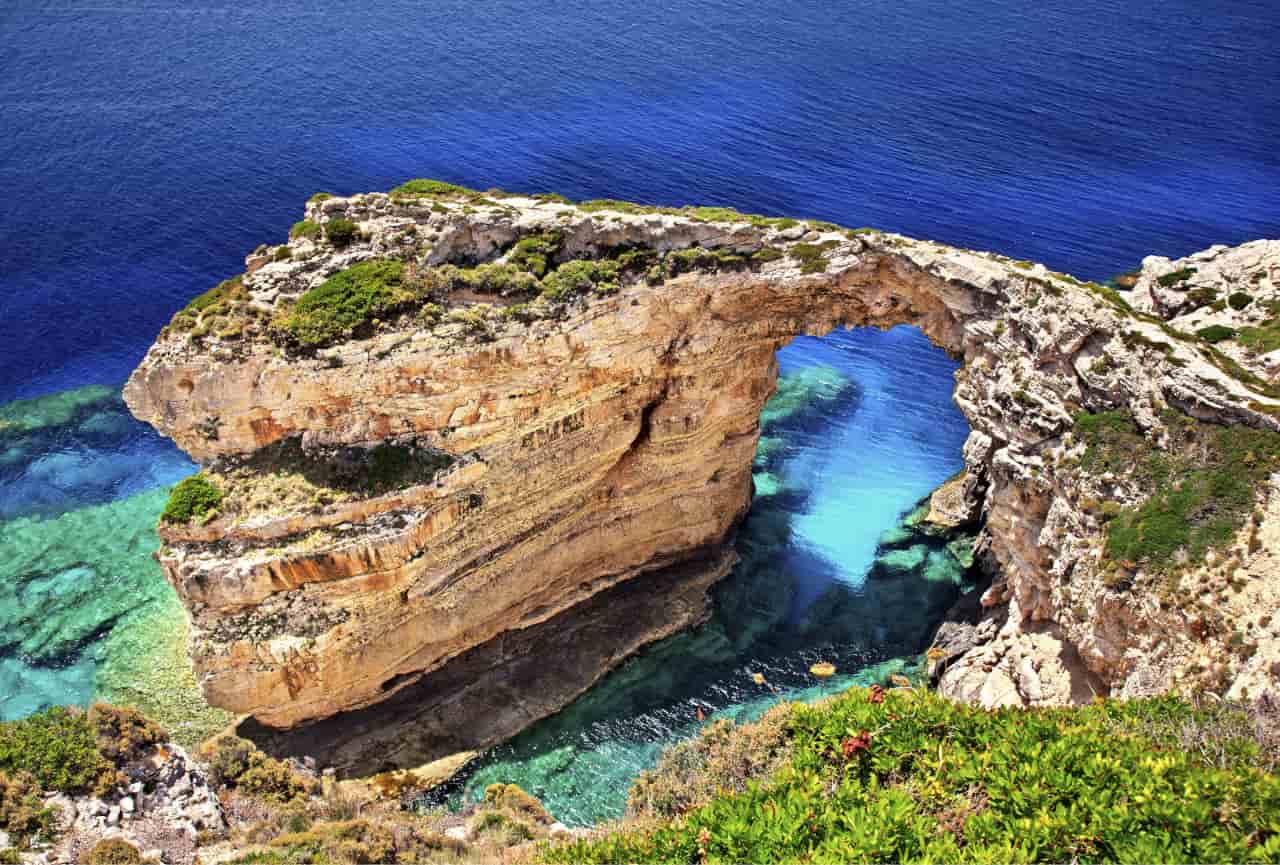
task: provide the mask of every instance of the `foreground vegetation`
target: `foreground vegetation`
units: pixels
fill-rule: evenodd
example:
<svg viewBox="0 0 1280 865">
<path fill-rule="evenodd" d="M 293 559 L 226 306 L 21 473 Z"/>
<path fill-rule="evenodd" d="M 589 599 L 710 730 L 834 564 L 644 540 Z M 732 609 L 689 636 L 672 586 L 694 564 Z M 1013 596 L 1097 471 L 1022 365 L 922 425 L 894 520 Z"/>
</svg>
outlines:
<svg viewBox="0 0 1280 865">
<path fill-rule="evenodd" d="M 1174 698 L 1102 703 L 1079 709 L 985 711 L 912 690 L 854 689 L 822 705 L 791 707 L 768 719 L 769 731 L 747 726 L 740 733 L 712 727 L 704 742 L 667 761 L 633 790 L 633 809 L 643 819 L 588 839 L 543 850 L 551 862 L 845 862 L 1280 861 L 1280 779 L 1259 767 L 1274 764 L 1274 727 L 1259 741 L 1257 722 L 1228 709 L 1197 710 Z M 653 795 L 664 777 L 684 778 L 676 790 Z M 753 767 L 777 765 L 769 774 L 753 776 Z M 756 739 L 744 748 L 740 736 Z"/>
<path fill-rule="evenodd" d="M 458 813 L 405 809 L 414 794 L 391 775 L 365 782 L 336 782 L 264 754 L 248 741 L 224 733 L 196 750 L 230 824 L 227 830 L 201 836 L 202 856 L 235 863 L 522 862 L 1081 861 L 1280 861 L 1280 709 L 1268 702 L 1247 709 L 1216 703 L 1197 708 L 1173 696 L 1127 702 L 1101 701 L 1083 708 L 992 711 L 956 704 L 922 690 L 857 688 L 815 705 L 781 704 L 753 724 L 712 721 L 697 738 L 674 746 L 633 785 L 627 818 L 571 839 L 537 800 L 514 785 L 493 784 L 482 801 Z M 168 740 L 163 730 L 132 710 L 97 705 L 88 712 L 58 708 L 0 726 L 0 826 L 18 850 L 29 851 L 55 840 L 59 813 L 46 794 L 111 795 Z M 93 862 L 138 862 L 139 850 L 123 839 L 106 836 L 84 854 Z M 19 861 L 13 849 L 0 862 Z"/>
</svg>

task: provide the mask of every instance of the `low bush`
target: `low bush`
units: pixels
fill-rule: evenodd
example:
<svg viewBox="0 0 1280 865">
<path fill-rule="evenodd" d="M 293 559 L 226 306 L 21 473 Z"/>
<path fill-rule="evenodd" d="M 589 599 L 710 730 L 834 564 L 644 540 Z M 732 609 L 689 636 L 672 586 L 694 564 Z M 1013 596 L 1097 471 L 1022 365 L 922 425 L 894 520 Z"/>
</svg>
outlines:
<svg viewBox="0 0 1280 865">
<path fill-rule="evenodd" d="M 1259 325 L 1244 327 L 1239 330 L 1238 341 L 1254 354 L 1264 354 L 1280 349 L 1280 301 L 1266 301 L 1264 305 L 1269 317 Z"/>
<path fill-rule="evenodd" d="M 20 720 L 0 724 L 0 770 L 12 779 L 26 772 L 44 789 L 72 794 L 91 792 L 105 780 L 114 780 L 114 771 L 99 752 L 93 727 L 84 711 L 63 707 L 54 707 Z"/>
<path fill-rule="evenodd" d="M 9 774 L 0 770 L 0 830 L 8 834 L 13 845 L 24 849 L 41 839 L 50 839 L 56 826 L 57 818 L 56 810 L 44 804 L 43 791 L 33 775 L 25 771 Z"/>
<path fill-rule="evenodd" d="M 138 865 L 143 862 L 140 850 L 135 846 L 120 838 L 106 838 L 98 842 L 89 852 L 84 860 L 85 865 Z"/>
<path fill-rule="evenodd" d="M 223 492 L 202 473 L 198 473 L 176 484 L 172 489 L 161 516 L 163 522 L 178 524 L 187 524 L 194 520 L 206 521 L 216 515 L 224 496 Z"/>
<path fill-rule="evenodd" d="M 831 249 L 838 245 L 838 241 L 825 241 L 819 244 L 807 243 L 797 243 L 787 250 L 788 256 L 801 263 L 801 273 L 820 273 L 825 271 L 826 267 L 824 256 Z"/>
<path fill-rule="evenodd" d="M 1196 335 L 1200 338 L 1214 344 L 1234 338 L 1238 334 L 1235 329 L 1227 326 L 1215 324 L 1201 328 L 1196 331 Z"/>
<path fill-rule="evenodd" d="M 1106 558 L 1132 566 L 1141 565 L 1156 573 L 1171 573 L 1202 562 L 1207 551 L 1228 546 L 1254 509 L 1256 492 L 1272 472 L 1280 469 L 1280 433 L 1243 427 L 1221 427 L 1197 421 L 1170 409 L 1161 415 L 1169 434 L 1168 450 L 1158 449 L 1139 432 L 1129 412 L 1121 410 L 1076 416 L 1074 431 L 1087 446 L 1080 467 L 1094 473 L 1112 472 L 1129 476 L 1148 496 L 1140 505 L 1113 511 L 1107 527 Z"/>
<path fill-rule="evenodd" d="M 286 763 L 266 755 L 251 742 L 227 733 L 202 744 L 199 749 L 199 757 L 207 766 L 211 784 L 218 788 L 233 789 L 245 795 L 281 804 L 296 802 L 306 796 L 310 788 L 309 783 L 292 771 Z"/>
<path fill-rule="evenodd" d="M 390 195 L 394 198 L 427 198 L 476 194 L 475 191 L 462 186 L 432 179 L 413 179 L 391 190 Z"/>
<path fill-rule="evenodd" d="M 728 720 L 719 720 L 703 727 L 698 736 L 666 749 L 655 767 L 640 774 L 629 792 L 627 811 L 629 815 L 670 817 L 677 816 L 723 792 L 744 792 L 750 779 L 766 776 L 779 767 L 789 755 L 788 727 L 792 704 L 782 704 L 770 710 L 758 723 L 739 726 Z"/>
<path fill-rule="evenodd" d="M 94 732 L 96 745 L 102 756 L 118 766 L 138 760 L 152 751 L 155 746 L 169 740 L 167 731 L 135 709 L 98 703 L 92 706 L 88 714 L 88 720 Z"/>
<path fill-rule="evenodd" d="M 289 234 L 290 238 L 303 238 L 314 239 L 320 236 L 321 230 L 320 225 L 312 221 L 305 219 L 294 223 L 290 230 Z"/>
<path fill-rule="evenodd" d="M 345 247 L 355 240 L 359 234 L 359 229 L 355 222 L 342 218 L 334 218 L 324 224 L 324 231 L 326 239 L 336 247 Z"/>
<path fill-rule="evenodd" d="M 620 288 L 617 263 L 609 260 L 596 260 L 581 259 L 566 262 L 547 275 L 543 280 L 542 295 L 553 301 L 563 301 L 578 295 L 589 294 L 607 294 L 615 292 Z"/>
<path fill-rule="evenodd" d="M 316 348 L 349 336 L 378 317 L 389 315 L 413 300 L 414 296 L 402 283 L 403 263 L 396 260 L 372 260 L 359 263 L 330 277 L 320 285 L 303 294 L 284 321 L 284 330 L 291 339 L 304 348 Z"/>
<path fill-rule="evenodd" d="M 1167 288 L 1173 287 L 1185 282 L 1198 271 L 1194 268 L 1183 268 L 1167 274 L 1157 277 L 1156 281 L 1159 286 Z"/>
<path fill-rule="evenodd" d="M 558 250 L 562 242 L 562 235 L 555 233 L 544 233 L 524 237 L 515 244 L 508 256 L 508 264 L 541 278 L 546 274 L 550 259 Z"/>
<path fill-rule="evenodd" d="M 1247 293 L 1242 291 L 1238 291 L 1230 294 L 1227 299 L 1227 304 L 1234 310 L 1240 311 L 1249 306 L 1253 301 L 1253 297 Z"/>
<path fill-rule="evenodd" d="M 847 862 L 1280 861 L 1280 836 L 1274 819 L 1280 808 L 1280 778 L 1243 765 L 1226 770 L 1200 761 L 1194 753 L 1141 733 L 1141 723 L 1150 718 L 1185 719 L 1194 711 L 1174 698 L 1101 703 L 1085 708 L 984 710 L 913 690 L 853 689 L 825 703 L 794 708 L 789 722 L 790 758 L 772 775 L 749 782 L 740 794 L 723 793 L 674 820 L 544 848 L 542 855 L 551 862 L 839 861 Z"/>
<path fill-rule="evenodd" d="M 549 825 L 555 822 L 540 801 L 515 784 L 492 784 L 487 787 L 484 794 L 485 803 L 495 808 L 506 810 L 516 815 L 535 822 Z"/>
<path fill-rule="evenodd" d="M 293 865 L 297 863 L 340 863 L 344 865 L 365 865 L 369 863 L 402 863 L 455 861 L 469 849 L 465 843 L 403 821 L 385 822 L 363 819 L 340 821 L 320 821 L 301 831 L 287 832 L 269 840 L 266 847 L 231 860 L 232 865 Z"/>
</svg>

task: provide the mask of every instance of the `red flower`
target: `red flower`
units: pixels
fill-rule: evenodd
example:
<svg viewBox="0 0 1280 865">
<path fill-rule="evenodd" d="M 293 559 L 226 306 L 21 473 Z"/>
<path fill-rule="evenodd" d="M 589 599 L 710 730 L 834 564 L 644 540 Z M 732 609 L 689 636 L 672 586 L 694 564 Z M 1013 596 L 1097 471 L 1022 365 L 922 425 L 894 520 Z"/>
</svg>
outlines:
<svg viewBox="0 0 1280 865">
<path fill-rule="evenodd" d="M 877 704 L 883 703 L 885 696 L 883 688 L 879 685 L 872 685 L 869 690 L 868 696 L 868 700 L 870 703 Z"/>
<path fill-rule="evenodd" d="M 842 753 L 845 759 L 849 759 L 855 754 L 860 752 L 869 750 L 871 739 L 870 734 L 866 731 L 861 731 L 857 736 L 845 738 L 841 744 Z"/>
</svg>

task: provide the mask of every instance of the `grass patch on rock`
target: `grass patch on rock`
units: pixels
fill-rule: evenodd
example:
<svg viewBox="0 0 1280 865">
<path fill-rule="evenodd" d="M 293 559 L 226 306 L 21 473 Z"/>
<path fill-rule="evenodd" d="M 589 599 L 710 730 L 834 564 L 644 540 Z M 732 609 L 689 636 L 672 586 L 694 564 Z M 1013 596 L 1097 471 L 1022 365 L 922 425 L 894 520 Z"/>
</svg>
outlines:
<svg viewBox="0 0 1280 865">
<path fill-rule="evenodd" d="M 1108 560 L 1165 574 L 1202 563 L 1208 551 L 1228 547 L 1255 507 L 1258 492 L 1272 472 L 1280 469 L 1280 433 L 1241 426 L 1223 427 L 1200 422 L 1169 409 L 1161 415 L 1169 435 L 1169 449 L 1159 449 L 1140 432 L 1129 412 L 1120 410 L 1076 416 L 1074 432 L 1087 446 L 1079 467 L 1093 474 L 1112 473 L 1129 477 L 1147 496 L 1138 506 L 1121 508 L 1108 523 L 1105 553 Z"/>
</svg>

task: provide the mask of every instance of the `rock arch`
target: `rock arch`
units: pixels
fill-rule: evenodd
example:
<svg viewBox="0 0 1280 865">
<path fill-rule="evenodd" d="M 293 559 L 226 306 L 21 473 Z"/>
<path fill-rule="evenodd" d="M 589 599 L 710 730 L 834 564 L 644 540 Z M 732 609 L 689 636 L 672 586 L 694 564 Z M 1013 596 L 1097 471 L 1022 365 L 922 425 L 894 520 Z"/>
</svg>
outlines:
<svg viewBox="0 0 1280 865">
<path fill-rule="evenodd" d="M 374 194 L 310 203 L 307 217 L 320 223 L 340 215 L 359 224 L 365 238 L 342 250 L 304 237 L 291 241 L 289 258 L 261 252 L 249 258 L 242 303 L 270 315 L 328 275 L 359 260 L 395 255 L 427 265 L 496 259 L 522 236 L 551 229 L 562 234 L 561 258 L 700 248 L 739 259 L 770 248 L 751 265 L 717 263 L 669 278 L 629 280 L 617 292 L 571 303 L 538 320 L 491 314 L 479 333 L 463 319 L 426 326 L 411 315 L 311 356 L 284 354 L 259 330 L 227 344 L 173 332 L 161 337 L 126 386 L 131 410 L 230 481 L 235 506 L 204 525 L 162 525 L 161 564 L 192 615 L 194 662 L 209 701 L 281 728 L 381 703 L 467 653 L 548 621 L 611 588 L 692 567 L 714 577 L 733 565 L 726 539 L 748 506 L 760 411 L 776 380 L 775 350 L 798 334 L 822 335 L 840 327 L 914 325 L 962 363 L 954 396 L 973 429 L 964 451 L 968 471 L 952 506 L 983 515 L 983 550 L 999 573 L 985 604 L 1009 607 L 1008 635 L 1049 628 L 1116 689 L 1135 673 L 1135 657 L 1186 628 L 1140 598 L 1117 599 L 1102 590 L 1097 573 L 1101 524 L 1079 506 L 1089 480 L 1060 466 L 1080 445 L 1069 436 L 1075 411 L 1126 407 L 1155 441 L 1166 405 L 1203 419 L 1274 427 L 1276 402 L 1199 344 L 1130 309 L 1113 292 L 1033 264 L 878 232 L 853 232 L 822 224 L 607 204 L 581 207 L 531 198 L 409 200 Z M 224 468 L 292 440 L 308 453 L 412 439 L 458 460 L 436 479 L 368 497 L 274 488 L 272 467 Z"/>
</svg>

